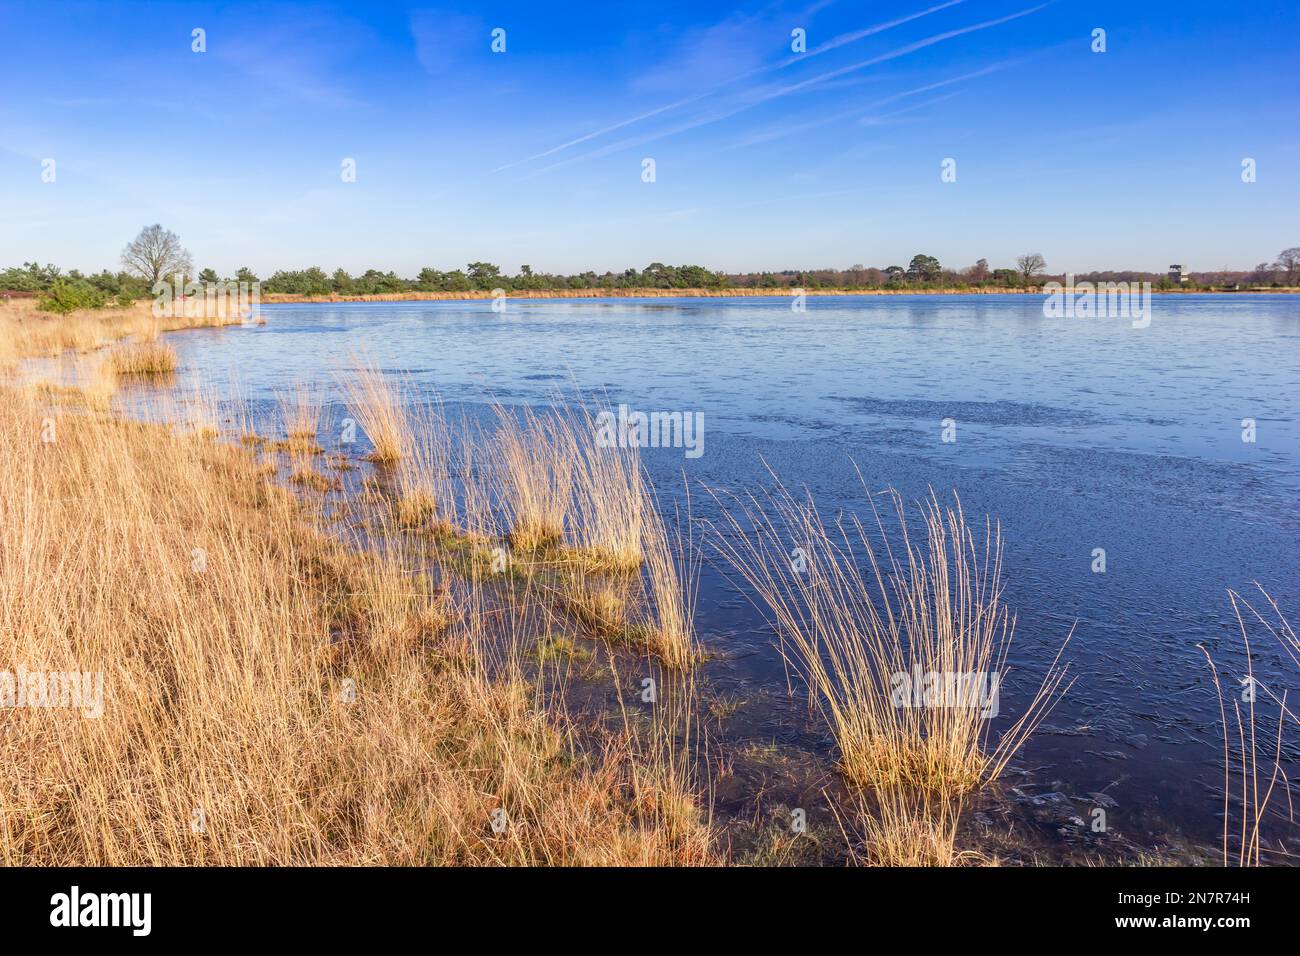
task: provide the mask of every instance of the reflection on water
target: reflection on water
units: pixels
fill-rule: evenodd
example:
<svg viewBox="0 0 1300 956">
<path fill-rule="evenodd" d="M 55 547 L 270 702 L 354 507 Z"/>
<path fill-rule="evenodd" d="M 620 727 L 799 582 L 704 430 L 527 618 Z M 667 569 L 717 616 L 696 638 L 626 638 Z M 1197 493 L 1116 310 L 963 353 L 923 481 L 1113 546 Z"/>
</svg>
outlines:
<svg viewBox="0 0 1300 956">
<path fill-rule="evenodd" d="M 1225 589 L 1262 583 L 1294 619 L 1300 606 L 1300 428 L 1293 407 L 1300 383 L 1300 298 L 1289 296 L 1157 296 L 1151 326 L 1141 330 L 1120 319 L 1047 319 L 1033 296 L 814 298 L 797 314 L 786 299 L 512 300 L 500 315 L 486 302 L 314 304 L 265 306 L 266 327 L 192 331 L 170 336 L 187 375 L 266 412 L 293 379 L 323 380 L 330 402 L 343 402 L 334 380 L 361 356 L 382 367 L 409 373 L 417 400 L 437 390 L 453 410 L 482 415 L 486 401 L 546 403 L 558 388 L 580 388 L 595 401 L 645 410 L 703 412 L 705 455 L 689 460 L 680 449 L 649 450 L 645 458 L 663 496 L 691 482 L 734 491 L 758 486 L 770 467 L 790 486 L 808 486 L 826 511 L 862 507 L 861 487 L 895 487 L 909 497 L 956 488 L 968 513 L 999 517 L 1006 540 L 1007 600 L 1020 615 L 1011 664 L 1023 675 L 1004 691 L 1004 712 L 1078 622 L 1069 654 L 1078 681 L 1019 760 L 1018 801 L 1029 818 L 1058 822 L 1105 805 L 1111 826 L 1144 845 L 1181 837 L 1213 845 L 1218 837 L 1221 777 L 1218 708 L 1198 642 L 1234 673 L 1242 659 Z M 703 640 L 720 656 L 708 666 L 709 692 L 726 713 L 725 734 L 761 754 L 775 741 L 819 769 L 789 776 L 793 799 L 826 769 L 831 742 L 801 696 L 788 696 L 786 672 L 748 598 L 714 567 L 705 567 L 698 611 Z M 1295 689 L 1300 680 L 1272 645 L 1256 645 L 1255 673 L 1271 687 Z M 734 781 L 718 789 L 723 805 L 748 786 Z M 709 496 L 694 495 L 696 515 L 711 517 Z M 1106 550 L 1106 573 L 1091 570 L 1097 548 Z M 1257 441 L 1243 442 L 1243 419 L 1254 420 Z M 952 420 L 956 441 L 941 441 L 944 420 Z"/>
</svg>

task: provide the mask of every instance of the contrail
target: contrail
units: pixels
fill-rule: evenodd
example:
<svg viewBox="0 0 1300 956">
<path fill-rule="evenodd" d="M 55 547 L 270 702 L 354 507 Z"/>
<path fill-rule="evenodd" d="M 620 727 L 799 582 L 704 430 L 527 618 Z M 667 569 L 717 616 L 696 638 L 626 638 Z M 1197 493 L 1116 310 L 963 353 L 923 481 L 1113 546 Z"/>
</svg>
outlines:
<svg viewBox="0 0 1300 956">
<path fill-rule="evenodd" d="M 861 70 L 952 38 L 996 26 L 1037 12 L 1051 3 L 1044 3 L 1039 5 L 999 18 L 943 33 L 916 42 L 882 55 L 837 69 L 782 88 L 771 94 L 758 100 L 755 104 L 765 102 L 831 79 Z"/>
<path fill-rule="evenodd" d="M 636 139 L 625 140 L 547 166 L 535 171 L 535 175 L 588 158 L 599 157 L 624 148 L 654 141 L 724 120 L 759 105 L 791 94 L 823 82 L 897 58 L 952 38 L 996 26 L 1037 12 L 1051 4 L 1049 2 L 1002 17 L 943 33 L 918 41 L 882 55 L 824 73 L 800 82 L 778 88 L 726 112 L 689 122 L 669 130 Z"/>
<path fill-rule="evenodd" d="M 902 99 L 987 75 L 1023 61 L 1023 57 L 998 62 L 974 71 L 896 93 L 873 101 L 865 107 L 860 106 L 812 121 L 794 125 L 787 124 L 751 135 L 724 148 L 732 149 L 749 147 L 844 120 L 862 116 L 865 110 L 874 109 Z"/>
<path fill-rule="evenodd" d="M 838 48 L 891 28 L 959 4 L 965 0 L 946 0 L 948 1 L 917 13 L 871 27 L 843 34 L 803 54 L 791 57 L 779 64 L 774 68 L 782 68 Z"/>
<path fill-rule="evenodd" d="M 623 128 L 699 101 L 736 82 L 763 73 L 785 68 L 793 64 L 838 48 L 861 39 L 964 2 L 964 0 L 948 0 L 920 12 L 836 37 L 806 53 L 769 66 L 759 67 L 737 75 L 702 92 L 605 127 L 525 158 L 498 167 L 490 172 L 496 173 L 546 157 Z"/>
</svg>

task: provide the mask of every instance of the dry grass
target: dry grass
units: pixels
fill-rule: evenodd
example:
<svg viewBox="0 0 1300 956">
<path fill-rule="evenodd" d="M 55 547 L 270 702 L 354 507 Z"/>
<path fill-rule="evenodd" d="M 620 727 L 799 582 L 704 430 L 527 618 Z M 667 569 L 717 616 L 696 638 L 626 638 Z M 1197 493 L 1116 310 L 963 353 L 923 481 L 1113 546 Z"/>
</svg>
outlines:
<svg viewBox="0 0 1300 956">
<path fill-rule="evenodd" d="M 690 667 L 699 657 L 694 625 L 695 602 L 697 594 L 700 552 L 695 546 L 688 498 L 688 512 L 671 532 L 652 492 L 648 490 L 642 496 L 642 548 L 645 558 L 644 580 L 647 599 L 647 613 L 640 633 L 646 645 L 670 667 L 681 669 Z"/>
<path fill-rule="evenodd" d="M 110 408 L 112 398 L 119 386 L 117 365 L 111 353 L 107 356 L 79 356 L 75 362 L 77 387 L 90 408 L 106 412 Z"/>
<path fill-rule="evenodd" d="M 154 341 L 160 332 L 205 327 L 217 327 L 241 323 L 241 316 L 225 312 L 208 316 L 194 315 L 156 318 L 152 313 L 152 302 L 140 300 L 128 307 L 84 311 L 65 316 L 40 313 L 33 298 L 0 303 L 0 351 L 0 365 L 19 357 L 53 357 L 69 350 L 78 353 L 90 352 L 129 337 L 133 342 L 146 343 Z"/>
<path fill-rule="evenodd" d="M 956 839 L 962 806 L 962 799 L 930 790 L 904 786 L 885 786 L 873 791 L 870 808 L 861 805 L 856 816 L 861 828 L 860 838 L 865 847 L 864 860 L 868 865 L 898 867 L 949 867 L 983 862 L 983 858 L 976 853 L 956 849 Z"/>
<path fill-rule="evenodd" d="M 1219 703 L 1223 730 L 1224 788 L 1222 857 L 1224 866 L 1259 866 L 1265 862 L 1294 862 L 1295 854 L 1281 842 L 1270 843 L 1264 829 L 1269 820 L 1296 821 L 1290 782 L 1284 769 L 1283 748 L 1287 727 L 1300 727 L 1300 716 L 1289 702 L 1287 690 L 1272 688 L 1255 677 L 1251 631 L 1258 628 L 1300 669 L 1300 639 L 1272 597 L 1258 584 L 1263 612 L 1233 589 L 1228 592 L 1245 651 L 1245 673 L 1239 678 L 1240 694 L 1232 697 L 1232 711 L 1230 720 L 1219 670 L 1205 646 L 1198 645 L 1209 663 Z M 1240 820 L 1234 828 L 1232 806 L 1234 799 L 1240 809 Z M 1260 729 L 1260 720 L 1267 720 L 1266 729 Z"/>
<path fill-rule="evenodd" d="M 632 583 L 625 578 L 602 575 L 577 574 L 565 589 L 566 606 L 581 623 L 596 636 L 617 640 L 625 638 L 629 633 L 631 626 L 630 610 L 635 604 Z"/>
<path fill-rule="evenodd" d="M 672 668 L 686 668 L 697 659 L 693 620 L 698 553 L 690 540 L 668 530 L 635 448 L 602 448 L 593 416 L 586 407 L 567 405 L 558 396 L 555 410 L 545 413 L 496 407 L 497 428 L 490 440 L 499 487 L 486 497 L 502 502 L 511 547 L 527 555 L 536 555 L 568 570 L 561 583 L 561 602 L 595 635 L 650 650 Z M 639 573 L 633 588 L 627 577 Z"/>
<path fill-rule="evenodd" d="M 0 383 L 17 369 L 21 356 L 19 351 L 18 344 L 11 335 L 2 334 L 10 329 L 2 329 L 0 333 Z"/>
<path fill-rule="evenodd" d="M 113 366 L 118 376 L 123 377 L 151 378 L 166 377 L 174 374 L 178 365 L 177 353 L 171 346 L 157 341 L 149 341 L 116 346 L 110 354 Z"/>
<path fill-rule="evenodd" d="M 828 528 L 811 500 L 798 501 L 780 486 L 765 499 L 736 499 L 740 507 L 727 513 L 727 534 L 719 537 L 723 554 L 755 590 L 780 638 L 782 650 L 825 712 L 840 748 L 842 770 L 851 781 L 863 786 L 908 785 L 957 796 L 996 778 L 1058 697 L 1065 674 L 1058 657 L 1012 726 L 991 744 L 988 739 L 990 724 L 980 701 L 964 695 L 951 699 L 948 706 L 908 706 L 913 695 L 898 692 L 915 675 L 1004 675 L 1006 654 L 1014 631 L 1014 620 L 1002 599 L 1000 530 L 987 523 L 979 543 L 959 506 L 943 507 L 934 496 L 921 504 L 925 539 L 913 541 L 901 495 L 889 494 L 900 540 L 892 546 L 872 495 L 865 493 L 882 544 L 873 544 L 868 524 L 854 513 Z"/>
<path fill-rule="evenodd" d="M 1063 693 L 1066 673 L 1058 654 L 1034 693 L 997 740 L 988 739 L 1015 624 L 1003 600 L 1000 529 L 987 521 L 978 540 L 958 502 L 945 508 L 933 494 L 919 507 L 923 538 L 913 540 L 904 503 L 897 493 L 888 493 L 897 540 L 892 544 L 874 497 L 864 489 L 871 520 L 849 513 L 828 527 L 811 498 L 795 499 L 779 482 L 764 496 L 733 497 L 726 502 L 717 546 L 751 588 L 779 638 L 781 651 L 823 713 L 838 745 L 843 776 L 874 796 L 874 812 L 862 816 L 870 861 L 902 865 L 948 865 L 966 859 L 953 845 L 964 794 L 995 779 Z M 960 684 L 961 675 L 975 675 L 975 680 Z"/>
<path fill-rule="evenodd" d="M 572 469 L 575 495 L 573 540 L 590 568 L 631 572 L 640 568 L 645 558 L 644 541 L 648 511 L 647 487 L 638 447 L 603 447 L 595 440 L 599 430 L 591 412 L 582 407 L 572 413 L 576 423 L 572 431 L 575 462 Z"/>
<path fill-rule="evenodd" d="M 439 400 L 430 405 L 418 407 L 406 413 L 410 438 L 410 454 L 402 461 L 397 473 L 398 502 L 396 507 L 399 522 L 402 526 L 443 533 L 450 531 L 459 519 L 458 501 L 453 481 L 452 469 L 456 454 L 456 437 L 446 419 Z M 468 433 L 462 430 L 462 447 L 469 442 Z"/>
<path fill-rule="evenodd" d="M 53 445 L 38 440 L 49 410 L 17 392 L 0 392 L 0 517 L 7 531 L 0 554 L 0 654 L 33 670 L 103 672 L 106 704 L 98 720 L 61 708 L 3 710 L 0 860 L 9 865 L 446 864 L 680 864 L 712 861 L 709 826 L 672 766 L 654 766 L 635 733 L 614 733 L 596 750 L 579 749 L 574 727 L 544 706 L 513 651 L 525 614 L 497 615 L 478 588 L 457 599 L 430 592 L 413 556 L 391 546 L 356 552 L 321 533 L 287 494 L 265 480 L 248 450 L 105 417 L 63 416 Z"/>
<path fill-rule="evenodd" d="M 299 440 L 314 444 L 318 436 L 323 412 L 323 399 L 320 386 L 296 380 L 289 390 L 279 395 L 279 403 L 285 435 L 290 441 Z"/>
<path fill-rule="evenodd" d="M 378 464 L 393 465 L 411 452 L 412 436 L 404 408 L 406 402 L 405 387 L 400 383 L 394 385 L 382 370 L 365 360 L 357 359 L 355 372 L 343 380 L 343 384 L 351 412 L 371 442 L 372 452 L 369 459 Z"/>
<path fill-rule="evenodd" d="M 563 538 L 572 503 L 575 469 L 578 456 L 572 424 L 565 415 L 545 413 L 539 414 L 529 406 L 519 411 L 496 405 L 497 427 L 494 442 L 505 505 L 510 519 L 510 540 L 513 547 L 528 552 L 559 543 Z"/>
<path fill-rule="evenodd" d="M 293 484 L 321 493 L 336 491 L 342 487 L 340 482 L 335 478 L 329 477 L 309 466 L 295 466 L 292 471 L 289 480 Z"/>
<path fill-rule="evenodd" d="M 0 788 L 0 861 L 10 864 L 542 864 L 659 865 L 716 863 L 712 832 L 677 707 L 624 715 L 625 727 L 576 726 L 524 663 L 549 600 L 533 589 L 521 599 L 487 581 L 478 563 L 460 585 L 432 590 L 423 557 L 405 550 L 394 527 L 360 543 L 336 540 L 258 463 L 246 422 L 234 421 L 230 445 L 209 440 L 223 431 L 216 401 L 201 390 L 145 413 L 152 425 L 101 415 L 61 414 L 31 393 L 0 389 L 0 517 L 8 532 L 0 554 L 0 653 L 29 669 L 103 673 L 104 713 L 95 719 L 72 709 L 5 709 L 0 753 L 10 770 Z M 406 417 L 404 397 L 368 368 L 352 393 L 358 417 L 383 461 L 401 461 L 399 510 L 459 518 L 467 529 L 494 530 L 501 474 L 479 469 L 457 497 L 450 485 L 452 438 L 440 412 Z M 110 395 L 119 365 L 113 354 L 78 361 L 79 389 Z M 317 402 L 299 391 L 287 401 L 286 432 L 305 436 Z M 322 491 L 336 486 L 295 455 L 289 481 Z M 94 326 L 75 316 L 61 322 L 63 342 Z M 490 451 L 469 445 L 460 454 L 467 472 Z M 21 354 L 8 337 L 4 356 Z"/>
</svg>

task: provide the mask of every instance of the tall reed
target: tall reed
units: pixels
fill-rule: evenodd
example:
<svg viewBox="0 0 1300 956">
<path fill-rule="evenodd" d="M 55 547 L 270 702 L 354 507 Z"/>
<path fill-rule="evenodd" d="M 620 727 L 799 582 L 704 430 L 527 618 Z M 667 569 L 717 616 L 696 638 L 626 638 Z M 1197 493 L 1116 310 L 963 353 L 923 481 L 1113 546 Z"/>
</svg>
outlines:
<svg viewBox="0 0 1300 956">
<path fill-rule="evenodd" d="M 1294 666 L 1300 669 L 1300 639 L 1272 596 L 1256 583 L 1268 616 L 1235 590 L 1227 591 L 1244 648 L 1245 672 L 1238 680 L 1241 692 L 1232 696 L 1231 720 L 1219 668 L 1204 645 L 1197 645 L 1207 659 L 1218 699 L 1223 736 L 1224 778 L 1222 857 L 1224 866 L 1259 866 L 1264 862 L 1291 862 L 1296 855 L 1281 842 L 1270 844 L 1264 826 L 1271 820 L 1295 820 L 1293 797 L 1283 755 L 1286 730 L 1300 728 L 1300 715 L 1290 702 L 1287 689 L 1272 687 L 1256 677 L 1250 632 L 1258 626 Z M 1232 808 L 1235 797 L 1241 817 L 1234 827 Z M 1269 722 L 1263 730 L 1259 729 L 1261 718 Z M 1285 809 L 1274 806 L 1275 800 L 1285 803 Z"/>
<path fill-rule="evenodd" d="M 585 559 L 596 568 L 614 571 L 633 571 L 640 567 L 645 557 L 644 543 L 653 504 L 649 499 L 639 448 L 634 444 L 623 447 L 602 444 L 596 437 L 601 433 L 596 420 L 586 406 L 579 406 L 571 411 L 575 423 L 572 430 L 574 454 L 574 543 L 584 554 Z"/>
<path fill-rule="evenodd" d="M 825 714 L 838 745 L 843 773 L 855 784 L 876 788 L 907 786 L 954 797 L 995 779 L 1060 696 L 1066 672 L 1058 653 L 1039 686 L 1006 731 L 990 742 L 989 702 L 976 698 L 973 683 L 953 684 L 959 675 L 976 675 L 1001 684 L 1015 624 L 1003 600 L 1001 531 L 986 521 L 982 540 L 978 542 L 959 505 L 944 507 L 933 494 L 921 506 L 923 537 L 914 541 L 901 495 L 888 494 L 897 524 L 898 544 L 891 544 L 874 497 L 864 488 L 871 521 L 852 513 L 827 526 L 811 497 L 796 499 L 779 483 L 764 497 L 731 498 L 717 539 L 721 553 L 751 586 L 778 635 L 782 652 Z M 918 680 L 941 693 L 945 687 L 957 687 L 959 694 L 917 699 Z M 872 542 L 873 526 L 882 543 Z"/>
<path fill-rule="evenodd" d="M 686 496 L 686 512 L 671 530 L 653 492 L 643 493 L 642 548 L 645 557 L 644 582 L 647 599 L 646 618 L 641 630 L 647 644 L 669 667 L 681 669 L 689 667 L 699 656 L 694 620 L 702 553 L 696 545 L 691 517 L 689 490 Z"/>
<path fill-rule="evenodd" d="M 405 411 L 408 396 L 406 386 L 400 383 L 394 384 L 385 373 L 367 360 L 355 359 L 353 371 L 344 378 L 343 383 L 350 410 L 364 431 L 372 446 L 371 460 L 379 464 L 392 465 L 411 452 L 412 437 Z"/>
<path fill-rule="evenodd" d="M 287 390 L 278 395 L 279 403 L 284 431 L 290 442 L 296 441 L 315 443 L 319 434 L 324 405 L 322 391 L 320 385 L 298 380 Z"/>
<path fill-rule="evenodd" d="M 560 543 L 563 539 L 571 508 L 576 464 L 576 446 L 572 423 L 561 413 L 539 413 L 530 407 L 516 410 L 496 405 L 497 426 L 494 440 L 505 508 L 509 515 L 511 545 L 521 550 L 530 551 Z"/>
<path fill-rule="evenodd" d="M 431 530 L 451 531 L 458 518 L 458 504 L 453 473 L 456 457 L 455 434 L 446 419 L 441 401 L 435 397 L 431 403 L 411 408 L 406 413 L 410 438 L 410 452 L 398 469 L 398 515 L 401 522 L 408 527 L 422 526 Z"/>
</svg>

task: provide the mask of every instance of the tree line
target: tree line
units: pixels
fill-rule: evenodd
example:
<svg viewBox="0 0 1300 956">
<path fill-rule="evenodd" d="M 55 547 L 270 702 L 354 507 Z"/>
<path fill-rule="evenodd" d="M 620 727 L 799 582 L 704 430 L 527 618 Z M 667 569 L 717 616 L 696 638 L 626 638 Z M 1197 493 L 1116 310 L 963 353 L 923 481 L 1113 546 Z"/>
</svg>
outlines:
<svg viewBox="0 0 1300 956">
<path fill-rule="evenodd" d="M 0 292 L 39 294 L 42 308 L 58 312 L 130 302 L 148 295 L 159 280 L 208 283 L 221 281 L 260 282 L 261 292 L 312 296 L 431 292 L 522 291 L 751 288 L 756 289 L 941 289 L 1030 288 L 1065 276 L 1047 274 L 1044 256 L 1031 252 L 1018 257 L 1015 267 L 991 267 L 986 258 L 960 270 L 944 267 L 936 257 L 922 253 L 913 256 L 907 266 L 833 268 L 771 272 L 727 273 L 696 265 L 669 265 L 659 262 L 618 272 L 563 274 L 539 272 L 524 264 L 517 275 L 508 275 L 492 262 L 471 262 L 463 269 L 443 271 L 427 266 L 411 279 L 373 268 L 355 276 L 340 267 L 329 274 L 319 266 L 298 270 L 280 270 L 263 279 L 246 266 L 225 277 L 208 267 L 194 273 L 192 257 L 174 233 L 156 224 L 143 229 L 123 250 L 120 270 L 89 274 L 31 262 L 0 271 Z M 1300 268 L 1300 246 L 1281 251 L 1275 263 L 1261 263 L 1253 270 L 1190 273 L 1183 288 L 1293 287 Z M 1076 281 L 1148 281 L 1163 289 L 1175 284 L 1166 273 L 1123 271 L 1076 274 Z"/>
</svg>

